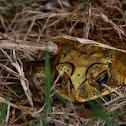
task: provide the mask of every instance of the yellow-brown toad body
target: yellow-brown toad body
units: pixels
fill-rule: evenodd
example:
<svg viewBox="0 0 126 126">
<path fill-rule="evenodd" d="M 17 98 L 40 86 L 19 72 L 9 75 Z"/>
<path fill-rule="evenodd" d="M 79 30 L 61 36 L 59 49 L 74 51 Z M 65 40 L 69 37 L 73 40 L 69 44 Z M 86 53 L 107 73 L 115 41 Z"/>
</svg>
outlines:
<svg viewBox="0 0 126 126">
<path fill-rule="evenodd" d="M 60 73 L 60 78 L 58 82 L 58 86 L 56 86 L 54 90 L 63 97 L 68 100 L 80 102 L 84 102 L 86 101 L 95 99 L 99 97 L 99 95 L 106 95 L 113 91 L 112 89 L 116 90 L 123 85 L 126 81 L 125 76 L 126 78 L 126 71 L 125 73 L 126 68 L 126 64 L 125 60 L 126 58 L 125 53 L 124 53 L 117 51 L 107 49 L 88 45 L 85 46 L 83 51 L 78 48 L 74 44 L 74 46 L 68 44 L 64 45 L 61 47 L 57 57 L 52 64 L 52 80 L 54 81 Z M 40 73 L 40 71 L 37 71 L 39 72 L 34 74 L 33 78 L 39 77 Z M 40 81 L 40 83 L 37 81 L 37 85 L 41 85 L 42 81 Z M 41 75 L 40 77 L 38 80 L 41 80 Z"/>
</svg>

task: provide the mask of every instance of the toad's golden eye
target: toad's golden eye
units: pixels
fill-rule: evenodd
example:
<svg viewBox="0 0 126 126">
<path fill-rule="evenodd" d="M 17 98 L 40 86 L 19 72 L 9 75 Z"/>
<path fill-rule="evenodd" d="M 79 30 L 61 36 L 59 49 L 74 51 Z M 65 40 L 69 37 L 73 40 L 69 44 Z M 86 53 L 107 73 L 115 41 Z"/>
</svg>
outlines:
<svg viewBox="0 0 126 126">
<path fill-rule="evenodd" d="M 108 83 L 110 78 L 111 78 L 111 69 L 110 71 L 111 67 L 111 64 L 99 63 L 96 63 L 92 64 L 88 67 L 86 72 L 86 76 L 92 83 L 91 82 L 92 86 L 96 86 L 94 85 L 93 84 L 101 85 L 102 84 L 107 84 Z"/>
<path fill-rule="evenodd" d="M 103 75 L 95 81 L 100 87 L 103 87 L 102 83 L 103 84 L 107 84 L 109 80 L 109 76 L 108 73 L 106 73 Z"/>
</svg>

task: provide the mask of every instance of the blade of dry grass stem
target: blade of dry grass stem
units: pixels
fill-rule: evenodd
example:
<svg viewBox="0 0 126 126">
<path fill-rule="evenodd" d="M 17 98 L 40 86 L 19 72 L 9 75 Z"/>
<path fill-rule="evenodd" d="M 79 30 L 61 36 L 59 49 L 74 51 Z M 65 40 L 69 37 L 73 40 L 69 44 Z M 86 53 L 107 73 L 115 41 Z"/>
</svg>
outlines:
<svg viewBox="0 0 126 126">
<path fill-rule="evenodd" d="M 27 37 L 31 30 L 34 25 L 34 24 L 36 20 L 36 19 L 35 17 L 32 21 L 32 22 L 29 28 L 28 29 L 28 30 L 24 38 L 24 41 L 26 41 Z"/>
<path fill-rule="evenodd" d="M 7 109 L 6 122 L 6 126 L 8 123 L 9 117 L 10 113 L 9 115 L 10 111 L 10 105 L 9 103 Z"/>
<path fill-rule="evenodd" d="M 88 20 L 86 26 L 85 31 L 84 34 L 85 32 L 84 37 L 86 39 L 88 39 L 89 32 L 90 30 L 91 18 L 91 4 L 88 11 L 89 11 L 89 13 Z"/>
<path fill-rule="evenodd" d="M 45 107 L 45 104 L 37 111 L 33 113 L 37 114 L 41 113 L 44 109 Z"/>
<path fill-rule="evenodd" d="M 16 104 L 14 104 L 4 99 L 4 98 L 0 97 L 0 101 L 1 103 L 4 103 L 8 105 L 17 109 L 21 110 L 22 111 L 26 112 L 28 114 L 32 115 L 33 117 L 37 117 L 39 115 L 35 113 L 33 113 L 32 111 L 29 111 L 28 109 L 20 106 L 20 105 L 16 105 Z M 31 110 L 32 110 L 32 109 Z"/>
<path fill-rule="evenodd" d="M 126 105 L 126 101 L 124 101 L 118 104 L 116 104 L 108 110 L 110 111 L 108 112 L 114 111 L 122 107 L 122 106 Z"/>
<path fill-rule="evenodd" d="M 30 90 L 29 87 L 28 81 L 25 81 L 28 79 L 23 80 L 25 79 L 22 79 L 25 78 L 25 73 L 24 75 L 22 64 L 20 64 L 15 60 L 14 62 L 7 53 L 2 49 L 1 50 L 4 54 L 10 61 L 11 64 L 15 67 L 18 72 L 20 76 L 24 77 L 22 78 L 19 78 L 22 86 L 26 95 L 31 106 L 34 108 L 33 106 L 32 95 Z M 13 55 L 14 59 L 16 59 L 15 52 L 13 49 Z"/>
<path fill-rule="evenodd" d="M 101 84 L 108 89 L 112 90 L 112 92 L 114 92 L 120 96 L 120 97 L 124 97 L 124 95 L 116 90 L 105 84 Z"/>
<path fill-rule="evenodd" d="M 65 68 L 65 65 L 57 77 L 53 84 L 53 86 L 55 86 L 62 74 Z M 53 87 L 52 88 L 53 90 Z"/>
<path fill-rule="evenodd" d="M 70 126 L 75 126 L 75 125 L 64 123 L 63 121 L 59 120 L 53 119 L 54 122 L 56 122 L 61 125 Z"/>
<path fill-rule="evenodd" d="M 10 91 L 17 97 L 20 98 L 20 96 L 15 93 L 6 83 L 1 80 L 0 79 L 1 84 L 5 85 L 9 90 Z"/>
<path fill-rule="evenodd" d="M 119 97 L 115 98 L 112 100 L 103 104 L 103 106 L 109 105 L 114 102 L 122 98 L 123 97 L 117 96 Z M 125 95 L 124 97 L 126 97 Z"/>
<path fill-rule="evenodd" d="M 101 12 L 100 11 L 100 15 L 98 14 L 93 14 L 96 16 L 100 17 L 106 22 L 111 24 L 112 26 L 118 33 L 123 35 L 126 36 L 126 32 L 121 28 L 118 26 L 110 19 L 104 14 Z"/>
<path fill-rule="evenodd" d="M 35 42 L 27 42 L 29 41 L 26 42 L 21 40 L 14 42 L 16 41 L 6 40 L 0 40 L 0 48 L 8 49 L 21 50 L 31 50 L 29 51 L 34 50 L 32 51 L 37 50 L 41 50 L 45 51 L 46 50 L 46 46 L 45 42 L 41 43 Z M 49 43 L 48 41 L 48 49 L 51 53 L 56 54 L 58 51 L 57 45 L 50 41 Z"/>
<path fill-rule="evenodd" d="M 25 78 L 20 75 L 19 74 L 8 67 L 0 63 L 0 66 L 4 69 L 9 72 L 15 76 L 19 78 L 21 78 L 25 80 Z"/>
<path fill-rule="evenodd" d="M 73 41 L 77 41 L 83 44 L 90 44 L 94 46 L 97 46 L 109 49 L 120 51 L 126 53 L 126 50 L 116 48 L 106 44 L 99 43 L 93 40 L 86 39 L 75 37 L 73 37 L 66 35 L 61 36 L 66 39 L 73 40 Z"/>
</svg>

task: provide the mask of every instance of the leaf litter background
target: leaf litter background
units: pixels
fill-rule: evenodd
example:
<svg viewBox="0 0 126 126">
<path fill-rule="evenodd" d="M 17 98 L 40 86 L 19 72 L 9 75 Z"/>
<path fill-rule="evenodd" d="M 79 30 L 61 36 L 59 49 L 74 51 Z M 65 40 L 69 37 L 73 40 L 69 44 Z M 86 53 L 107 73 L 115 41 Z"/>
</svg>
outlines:
<svg viewBox="0 0 126 126">
<path fill-rule="evenodd" d="M 30 78 L 34 67 L 35 68 L 36 60 L 39 64 L 41 60 L 45 58 L 44 50 L 46 50 L 45 41 L 48 40 L 49 42 L 48 48 L 52 56 L 58 52 L 57 46 L 51 40 L 58 38 L 65 38 L 79 41 L 78 37 L 79 38 L 89 39 L 91 40 L 104 42 L 106 48 L 108 44 L 110 48 L 116 45 L 123 45 L 123 52 L 125 52 L 126 34 L 126 0 L 88 0 L 84 1 L 78 0 L 20 0 L 0 0 L 0 46 L 1 50 L 0 57 L 0 98 L 1 106 L 0 121 L 1 125 L 44 125 L 43 119 L 46 117 L 43 115 L 45 106 L 44 99 L 44 94 L 41 95 L 41 92 L 35 88 Z M 63 99 L 59 99 L 51 93 L 51 97 L 49 107 L 49 113 L 46 119 L 46 125 L 55 126 L 60 126 L 58 125 L 67 126 L 65 125 L 71 126 L 75 125 L 80 126 L 95 126 L 118 125 L 125 124 L 126 120 L 126 106 L 125 101 L 126 93 L 125 84 L 120 90 L 110 95 L 111 100 L 107 101 L 104 98 L 101 106 L 98 100 L 91 104 L 94 108 L 91 112 L 89 108 L 88 103 L 77 103 L 63 102 Z"/>
</svg>

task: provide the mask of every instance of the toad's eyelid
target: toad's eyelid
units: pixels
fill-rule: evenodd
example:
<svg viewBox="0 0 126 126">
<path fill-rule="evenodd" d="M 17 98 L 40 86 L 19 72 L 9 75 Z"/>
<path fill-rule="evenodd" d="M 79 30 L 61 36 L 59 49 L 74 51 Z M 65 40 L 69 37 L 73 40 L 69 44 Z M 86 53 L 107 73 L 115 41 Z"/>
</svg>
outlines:
<svg viewBox="0 0 126 126">
<path fill-rule="evenodd" d="M 87 68 L 86 73 L 86 78 L 88 73 L 88 72 L 91 67 L 98 64 L 107 65 L 108 65 L 109 68 L 110 66 L 110 64 L 100 63 L 94 63 L 92 64 Z"/>
<path fill-rule="evenodd" d="M 72 66 L 72 70 L 71 75 L 72 76 L 75 70 L 75 67 L 73 63 L 67 62 L 63 62 L 65 63 L 59 63 L 57 64 L 62 64 L 67 63 L 71 65 Z"/>
<path fill-rule="evenodd" d="M 99 78 L 98 77 L 102 79 L 103 77 L 104 79 L 105 74 L 106 76 L 107 70 L 106 70 L 102 72 L 95 78 Z"/>
<path fill-rule="evenodd" d="M 85 80 L 81 83 L 78 89 L 79 90 L 84 83 L 88 80 L 87 77 L 88 72 L 91 67 L 98 64 L 107 65 L 110 67 L 110 64 L 100 63 L 95 63 L 91 64 L 87 69 L 86 72 L 86 76 Z M 100 74 L 104 74 L 102 73 L 106 72 L 108 71 L 104 71 Z"/>
</svg>

